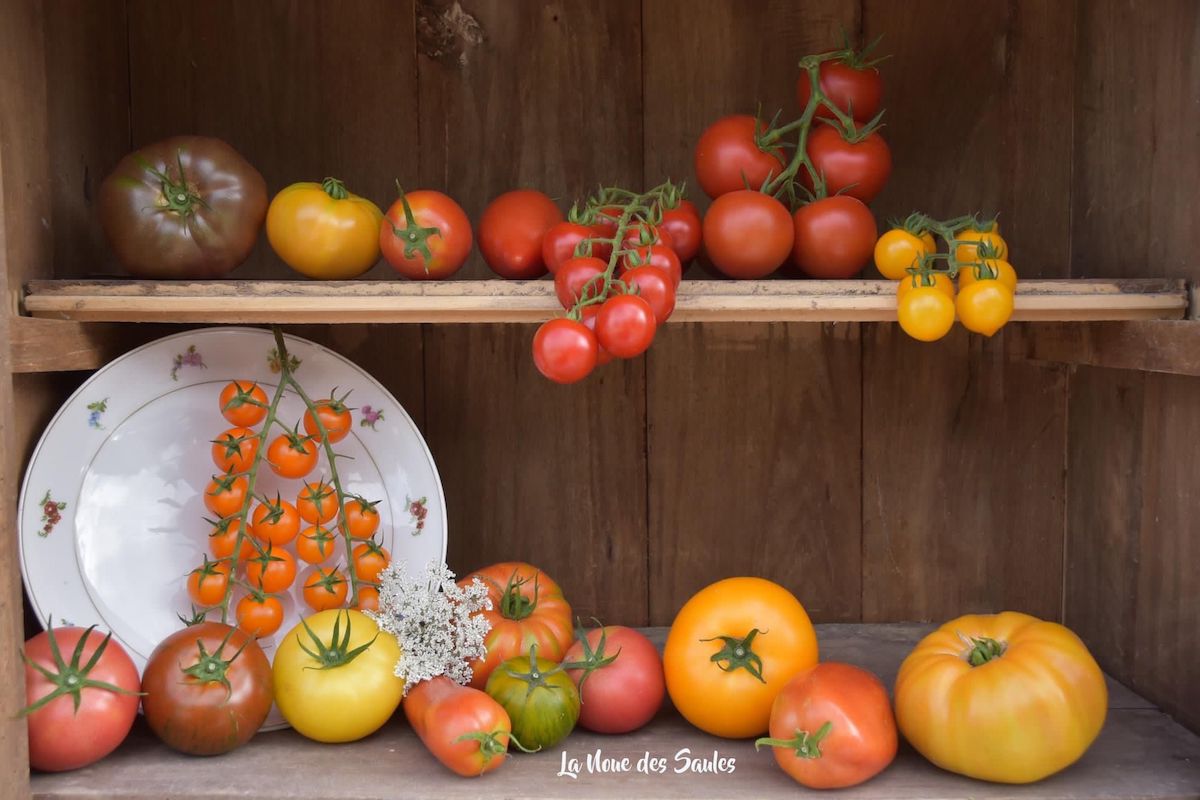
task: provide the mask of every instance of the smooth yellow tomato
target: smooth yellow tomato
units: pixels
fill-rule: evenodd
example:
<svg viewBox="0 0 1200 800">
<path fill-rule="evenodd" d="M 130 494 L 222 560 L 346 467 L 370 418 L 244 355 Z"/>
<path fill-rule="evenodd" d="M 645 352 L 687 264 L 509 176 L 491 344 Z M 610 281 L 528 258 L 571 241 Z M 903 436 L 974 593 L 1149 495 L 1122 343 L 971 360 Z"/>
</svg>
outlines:
<svg viewBox="0 0 1200 800">
<path fill-rule="evenodd" d="M 930 253 L 938 251 L 937 250 L 936 242 L 932 233 L 928 231 L 921 233 L 919 238 Z"/>
<path fill-rule="evenodd" d="M 328 177 L 323 183 L 305 182 L 290 185 L 278 193 L 269 205 L 266 221 L 267 237 L 276 254 L 293 269 L 307 277 L 328 280 L 345 280 L 357 277 L 371 268 L 380 258 L 379 240 L 383 214 L 373 202 L 348 192 L 340 181 Z"/>
<path fill-rule="evenodd" d="M 907 274 L 907 268 L 918 266 L 920 257 L 934 251 L 931 236 L 928 241 L 900 228 L 894 228 L 884 233 L 877 241 L 874 248 L 874 261 L 881 275 L 890 280 L 902 280 Z"/>
<path fill-rule="evenodd" d="M 955 317 L 955 301 L 941 287 L 922 286 L 905 291 L 897 297 L 897 315 L 901 328 L 914 339 L 927 342 L 935 341 L 945 336 L 952 328 Z"/>
<path fill-rule="evenodd" d="M 959 287 L 963 288 L 972 283 L 980 280 L 997 279 L 1012 291 L 1016 291 L 1018 278 L 1014 268 L 1008 261 L 1001 259 L 987 259 L 983 262 L 985 267 L 992 270 L 991 277 L 980 275 L 981 269 L 975 266 L 968 266 L 961 269 L 958 274 Z"/>
<path fill-rule="evenodd" d="M 956 245 L 954 255 L 959 264 L 966 264 L 980 261 L 982 257 L 978 250 L 980 244 L 986 242 L 996 250 L 995 258 L 1007 259 L 1008 248 L 1004 239 L 1000 236 L 998 226 L 994 226 L 990 231 L 983 231 L 972 229 L 965 230 L 955 234 Z"/>
<path fill-rule="evenodd" d="M 931 273 L 930 276 L 933 281 L 933 287 L 941 291 L 952 299 L 955 295 L 955 284 L 945 273 Z M 920 276 L 909 275 L 899 281 L 897 285 L 897 298 L 903 298 L 909 291 L 926 285 Z"/>
<path fill-rule="evenodd" d="M 902 734 L 922 755 L 941 768 L 977 779 L 1008 783 L 1027 783 L 1040 780 L 1076 762 L 1093 742 L 1103 726 L 1107 708 L 1107 690 L 1103 674 L 1082 641 L 1066 627 L 1013 611 L 994 615 L 968 615 L 948 622 L 922 640 L 901 665 L 895 684 L 895 713 Z"/>
<path fill-rule="evenodd" d="M 401 652 L 397 641 L 390 633 L 380 632 L 375 622 L 359 610 L 331 609 L 314 614 L 290 630 L 276 649 L 273 666 L 275 702 L 286 721 L 301 734 L 317 741 L 338 743 L 358 740 L 374 732 L 390 718 L 402 700 L 404 681 L 393 673 Z M 351 656 L 354 650 L 368 644 L 365 650 Z"/>
<path fill-rule="evenodd" d="M 978 280 L 960 289 L 955 304 L 959 319 L 967 329 L 990 337 L 1010 320 L 1014 306 L 1014 298 L 1012 290 L 998 280 Z"/>
<path fill-rule="evenodd" d="M 663 658 L 667 689 L 676 708 L 689 722 L 707 733 L 728 738 L 744 738 L 763 734 L 768 728 L 771 708 L 777 694 L 797 674 L 818 661 L 817 640 L 810 619 L 799 601 L 785 588 L 763 578 L 739 577 L 721 580 L 701 590 L 684 605 L 673 622 L 666 641 Z"/>
</svg>

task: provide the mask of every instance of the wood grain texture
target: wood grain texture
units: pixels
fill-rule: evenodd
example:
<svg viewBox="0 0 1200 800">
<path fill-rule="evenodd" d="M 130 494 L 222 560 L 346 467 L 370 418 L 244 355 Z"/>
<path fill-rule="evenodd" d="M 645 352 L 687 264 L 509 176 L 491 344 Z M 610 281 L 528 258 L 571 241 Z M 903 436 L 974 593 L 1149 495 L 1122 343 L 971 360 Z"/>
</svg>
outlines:
<svg viewBox="0 0 1200 800">
<path fill-rule="evenodd" d="M 793 591 L 815 619 L 827 622 L 860 619 L 861 546 L 860 371 L 859 325 L 748 324 L 735 326 L 697 325 L 675 326 L 659 332 L 648 364 L 650 543 L 650 616 L 653 624 L 668 624 L 685 601 L 710 582 L 735 575 L 753 575 L 775 580 Z"/>
<path fill-rule="evenodd" d="M 1018 336 L 1005 338 L 1015 340 L 1011 351 L 1014 355 L 1032 359 L 1126 370 L 1136 370 L 1195 376 L 1200 376 L 1200 324 L 1193 320 L 1165 321 L 1094 322 L 1089 324 L 1061 323 L 1020 326 Z"/>
<path fill-rule="evenodd" d="M 417 100 L 413 1 L 409 0 L 365 0 L 333 4 L 278 0 L 250 3 L 228 0 L 179 6 L 144 0 L 130 0 L 128 9 L 132 139 L 136 146 L 183 132 L 212 135 L 226 140 L 263 174 L 271 194 L 293 182 L 337 176 L 354 192 L 386 207 L 395 196 L 395 179 L 414 184 L 418 175 Z M 239 279 L 295 276 L 272 252 L 263 236 L 250 260 L 235 273 Z M 381 262 L 370 275 L 390 278 L 394 273 Z"/>
</svg>

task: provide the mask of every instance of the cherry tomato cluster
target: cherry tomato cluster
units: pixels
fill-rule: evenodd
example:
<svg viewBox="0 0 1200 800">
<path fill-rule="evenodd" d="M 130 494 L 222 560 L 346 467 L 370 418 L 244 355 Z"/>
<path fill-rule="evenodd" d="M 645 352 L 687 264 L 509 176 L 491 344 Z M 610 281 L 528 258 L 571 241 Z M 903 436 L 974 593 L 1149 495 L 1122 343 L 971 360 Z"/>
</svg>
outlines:
<svg viewBox="0 0 1200 800">
<path fill-rule="evenodd" d="M 796 92 L 802 113 L 796 121 L 780 126 L 778 112 L 770 124 L 750 115 L 732 115 L 716 121 L 701 134 L 694 152 L 694 167 L 700 186 L 714 201 L 703 221 L 703 241 L 714 267 L 729 278 L 764 279 L 789 261 L 805 275 L 815 278 L 848 278 L 858 274 L 869 261 L 878 230 L 868 205 L 885 186 L 892 167 L 890 151 L 879 132 L 883 89 L 881 75 L 867 56 L 874 44 L 857 52 L 847 44 L 843 49 L 803 58 Z M 795 133 L 794 142 L 784 138 Z"/>
<path fill-rule="evenodd" d="M 617 358 L 629 359 L 639 356 L 651 345 L 657 329 L 673 312 L 684 265 L 698 254 L 701 241 L 701 217 L 693 204 L 683 198 L 683 189 L 668 182 L 640 195 L 620 188 L 604 189 L 588 201 L 582 211 L 574 207 L 568 219 L 550 226 L 541 241 L 543 263 L 554 273 L 555 292 L 567 315 L 545 322 L 533 339 L 533 359 L 540 372 L 552 381 L 567 384 L 584 379 L 598 366 Z"/>
<path fill-rule="evenodd" d="M 212 441 L 211 457 L 218 470 L 205 488 L 204 503 L 215 519 L 209 519 L 209 556 L 187 576 L 187 591 L 200 616 L 219 606 L 226 613 L 235 583 L 246 591 L 236 604 L 237 627 L 258 638 L 275 634 L 283 621 L 283 605 L 278 595 L 290 589 L 297 578 L 296 557 L 311 566 L 302 577 L 302 598 L 314 612 L 344 606 L 352 590 L 355 608 L 375 609 L 378 605 L 377 577 L 390 561 L 390 554 L 374 539 L 381 520 L 375 504 L 361 497 L 343 495 L 335 482 L 310 478 L 318 463 L 320 446 L 340 442 L 352 429 L 352 411 L 336 393 L 315 402 L 294 427 L 287 429 L 274 416 L 275 406 L 256 382 L 238 380 L 225 385 L 218 398 L 221 413 L 232 426 Z M 280 478 L 304 481 L 294 499 L 254 493 L 258 470 L 263 460 Z M 339 565 L 328 564 L 338 538 L 345 540 L 352 567 L 350 574 Z M 275 424 L 284 431 L 267 441 Z"/>
<path fill-rule="evenodd" d="M 990 336 L 1006 324 L 1013 312 L 1018 275 L 1008 259 L 1009 250 L 995 220 L 982 220 L 976 216 L 966 216 L 946 221 L 934 220 L 920 213 L 914 213 L 882 235 L 873 249 L 876 266 L 884 277 L 897 281 L 897 314 L 902 330 L 920 341 L 934 341 L 943 337 L 952 329 L 956 316 L 968 330 Z M 934 233 L 945 243 L 945 252 L 938 252 Z"/>
</svg>

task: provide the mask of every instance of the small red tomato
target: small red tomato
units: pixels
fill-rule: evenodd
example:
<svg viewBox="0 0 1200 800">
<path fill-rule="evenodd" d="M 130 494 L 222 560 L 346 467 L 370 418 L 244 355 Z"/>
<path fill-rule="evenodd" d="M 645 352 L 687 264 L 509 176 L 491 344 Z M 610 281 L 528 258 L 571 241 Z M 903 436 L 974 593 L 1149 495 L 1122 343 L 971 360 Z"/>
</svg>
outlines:
<svg viewBox="0 0 1200 800">
<path fill-rule="evenodd" d="M 594 236 L 593 228 L 573 222 L 565 221 L 556 224 L 547 231 L 543 239 L 542 248 L 542 259 L 550 273 L 555 274 L 563 263 L 571 259 L 575 258 L 577 246 L 584 240 Z M 596 251 L 596 244 L 592 243 L 593 255 Z"/>
<path fill-rule="evenodd" d="M 859 123 L 869 122 L 879 111 L 882 104 L 883 85 L 880 73 L 873 67 L 858 68 L 839 61 L 830 60 L 821 63 L 818 72 L 818 81 L 821 90 L 837 107 L 854 118 Z M 802 112 L 806 107 L 812 94 L 810 76 L 806 70 L 802 70 L 797 82 L 797 98 Z M 833 118 L 834 114 L 826 105 L 820 104 L 816 111 L 816 118 Z"/>
<path fill-rule="evenodd" d="M 630 254 L 623 256 L 622 261 L 622 272 L 638 267 L 647 266 L 660 270 L 670 279 L 673 288 L 677 288 L 682 278 L 682 267 L 679 257 L 672 248 L 662 244 L 638 247 Z"/>
<path fill-rule="evenodd" d="M 766 151 L 759 147 L 758 135 L 764 132 L 767 126 L 748 115 L 733 115 L 717 120 L 704 131 L 698 140 L 694 155 L 694 167 L 700 187 L 712 199 L 727 193 L 748 188 L 759 189 L 768 178 L 781 174 L 785 169 L 780 150 L 772 148 Z"/>
<path fill-rule="evenodd" d="M 800 207 L 793 216 L 794 230 L 793 261 L 807 275 L 814 278 L 837 279 L 850 278 L 859 273 L 872 258 L 878 235 L 876 223 L 871 212 L 863 202 L 851 196 L 839 195 L 818 200 Z"/>
<path fill-rule="evenodd" d="M 637 286 L 637 295 L 649 304 L 654 314 L 656 324 L 660 325 L 665 322 L 675 308 L 676 292 L 669 276 L 664 271 L 648 265 L 633 268 L 624 272 L 620 279 L 631 287 Z"/>
<path fill-rule="evenodd" d="M 611 239 L 615 237 L 617 228 L 618 222 L 623 213 L 623 208 L 616 206 L 609 206 L 600 209 L 597 213 L 593 229 L 600 236 Z"/>
<path fill-rule="evenodd" d="M 722 195 L 713 202 L 703 221 L 703 237 L 707 253 L 713 264 L 721 273 L 731 278 L 746 279 L 763 278 L 775 271 L 789 256 L 792 250 L 794 237 L 793 220 L 786 207 L 773 197 L 751 190 L 741 190 Z"/>
<path fill-rule="evenodd" d="M 581 309 L 581 321 L 589 330 L 595 333 L 595 321 L 600 309 L 600 304 L 594 304 L 585 306 Z M 597 357 L 597 365 L 602 366 L 612 361 L 614 356 L 597 343 L 598 350 Z"/>
<path fill-rule="evenodd" d="M 418 190 L 401 195 L 387 211 L 380 230 L 380 245 L 383 256 L 398 273 L 412 280 L 434 280 L 448 278 L 461 268 L 470 254 L 472 245 L 472 232 L 469 218 L 457 202 L 441 192 L 430 190 Z"/>
<path fill-rule="evenodd" d="M 889 147 L 878 132 L 873 132 L 859 142 L 853 143 L 846 141 L 838 129 L 830 125 L 821 124 L 815 127 L 809 135 L 807 150 L 813 165 L 824 178 L 828 195 L 848 195 L 868 204 L 882 191 L 892 171 L 892 161 Z M 811 177 L 806 170 L 801 170 L 802 182 L 811 188 Z"/>
<path fill-rule="evenodd" d="M 608 626 L 589 631 L 584 639 L 577 640 L 565 654 L 563 664 L 579 667 L 568 670 L 568 674 L 579 689 L 582 701 L 578 724 L 588 730 L 608 734 L 628 733 L 644 726 L 656 715 L 663 703 L 665 687 L 662 659 L 654 645 L 641 633 L 631 628 L 620 626 Z"/>
<path fill-rule="evenodd" d="M 699 254 L 702 238 L 702 222 L 698 209 L 691 201 L 683 200 L 675 208 L 664 210 L 660 227 L 670 234 L 672 246 L 682 264 L 687 264 Z"/>
<path fill-rule="evenodd" d="M 487 206 L 480 220 L 477 232 L 480 251 L 489 267 L 500 276 L 507 279 L 534 279 L 546 273 L 547 269 L 542 256 L 543 239 L 548 230 L 563 219 L 562 213 L 547 195 L 533 190 L 516 190 L 500 195 Z"/>
<path fill-rule="evenodd" d="M 610 298 L 603 303 L 596 319 L 596 338 L 601 346 L 618 358 L 632 358 L 642 354 L 650 345 L 656 332 L 656 321 L 654 313 L 647 301 L 634 295 L 619 295 Z"/>
<path fill-rule="evenodd" d="M 588 297 L 596 297 L 603 289 L 604 283 L 602 277 L 608 267 L 603 261 L 593 257 L 577 257 L 569 260 L 561 265 L 554 278 L 555 292 L 564 309 L 571 309 L 586 291 Z"/>
<path fill-rule="evenodd" d="M 574 383 L 588 376 L 595 369 L 598 354 L 597 337 L 582 323 L 566 318 L 556 318 L 543 323 L 536 333 L 532 345 L 533 357 L 536 367 L 543 376 L 557 383 L 566 384 Z"/>
<path fill-rule="evenodd" d="M 673 249 L 673 241 L 669 233 L 665 228 L 644 222 L 637 222 L 626 228 L 621 247 L 625 249 L 632 249 L 657 244 Z"/>
</svg>

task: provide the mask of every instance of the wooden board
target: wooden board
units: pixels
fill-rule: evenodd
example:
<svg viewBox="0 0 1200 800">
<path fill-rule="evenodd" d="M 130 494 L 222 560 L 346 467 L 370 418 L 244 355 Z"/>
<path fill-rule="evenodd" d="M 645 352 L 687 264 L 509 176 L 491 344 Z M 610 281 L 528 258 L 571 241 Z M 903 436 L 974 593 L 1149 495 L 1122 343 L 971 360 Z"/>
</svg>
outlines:
<svg viewBox="0 0 1200 800">
<path fill-rule="evenodd" d="M 1009 351 L 1018 356 L 1031 359 L 1127 370 L 1136 370 L 1196 376 L 1200 376 L 1200 324 L 1195 320 L 1132 321 L 1081 324 L 1067 323 L 1021 326 L 1019 335 L 1007 337 L 1014 345 Z"/>
<path fill-rule="evenodd" d="M 560 744 L 536 755 L 519 755 L 480 782 L 457 778 L 437 764 L 400 718 L 364 741 L 337 747 L 313 743 L 288 730 L 260 735 L 244 748 L 214 759 L 191 758 L 168 751 L 139 725 L 131 739 L 104 762 L 76 772 L 33 777 L 36 798 L 88 798 L 92 800 L 129 800 L 255 797 L 261 800 L 342 797 L 412 797 L 475 798 L 484 790 L 489 796 L 555 798 L 723 798 L 732 795 L 765 798 L 792 798 L 802 791 L 776 766 L 770 752 L 755 752 L 751 742 L 719 739 L 698 732 L 667 706 L 648 727 L 628 736 L 601 736 L 578 729 Z M 1056 776 L 1029 786 L 978 783 L 934 768 L 906 746 L 884 774 L 839 796 L 872 800 L 918 798 L 925 800 L 1078 800 L 1082 797 L 1103 800 L 1183 800 L 1200 794 L 1200 740 L 1122 687 L 1112 686 L 1107 726 L 1082 761 Z M 828 658 L 864 665 L 890 682 L 900 661 L 926 628 L 917 625 L 871 626 L 818 625 L 820 643 Z M 687 757 L 733 759 L 732 772 L 721 774 L 676 773 L 676 753 L 688 747 Z M 607 758 L 629 758 L 630 772 L 588 773 L 586 758 L 599 750 Z M 647 753 L 667 761 L 666 774 L 639 774 L 636 763 Z M 578 778 L 562 777 L 564 755 L 582 762 Z M 662 629 L 649 633 L 661 641 Z"/>
</svg>

